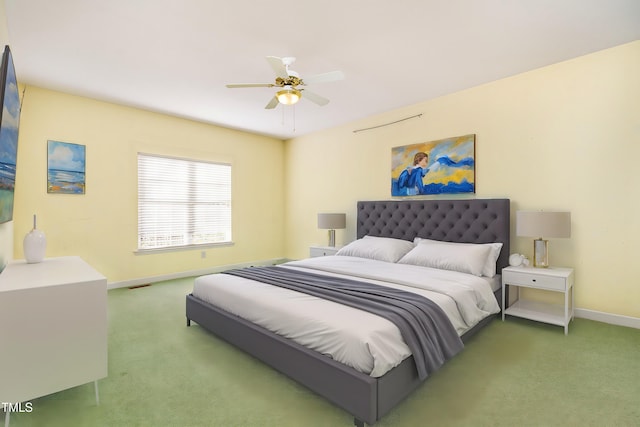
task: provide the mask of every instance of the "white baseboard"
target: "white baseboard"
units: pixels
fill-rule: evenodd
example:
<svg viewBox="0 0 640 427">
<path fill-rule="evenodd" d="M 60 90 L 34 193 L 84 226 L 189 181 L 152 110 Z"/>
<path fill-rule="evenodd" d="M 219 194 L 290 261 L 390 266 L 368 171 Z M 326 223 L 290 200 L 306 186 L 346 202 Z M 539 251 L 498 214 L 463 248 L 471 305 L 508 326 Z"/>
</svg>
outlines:
<svg viewBox="0 0 640 427">
<path fill-rule="evenodd" d="M 575 317 L 581 318 L 622 326 L 640 329 L 640 318 L 633 317 L 601 312 L 585 309 L 575 308 Z"/>
<path fill-rule="evenodd" d="M 281 263 L 287 261 L 286 259 L 273 259 L 267 260 L 229 265 L 215 266 L 202 269 L 186 271 L 168 274 L 147 277 L 122 281 L 108 283 L 107 288 L 111 289 L 138 286 L 156 282 L 199 276 L 209 274 L 218 273 L 229 269 L 240 268 L 259 265 L 272 265 Z"/>
</svg>

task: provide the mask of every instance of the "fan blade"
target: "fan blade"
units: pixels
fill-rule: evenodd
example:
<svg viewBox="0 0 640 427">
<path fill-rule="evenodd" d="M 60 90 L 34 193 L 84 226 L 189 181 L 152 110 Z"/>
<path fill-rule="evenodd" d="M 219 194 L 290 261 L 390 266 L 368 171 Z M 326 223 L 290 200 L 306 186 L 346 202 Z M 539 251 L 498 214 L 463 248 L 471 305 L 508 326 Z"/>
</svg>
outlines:
<svg viewBox="0 0 640 427">
<path fill-rule="evenodd" d="M 329 103 L 328 99 L 307 90 L 302 89 L 303 93 L 302 97 L 307 99 L 321 106 L 323 106 Z"/>
<path fill-rule="evenodd" d="M 278 104 L 279 102 L 276 96 L 274 96 L 271 100 L 265 107 L 265 109 L 271 109 L 275 108 Z"/>
<path fill-rule="evenodd" d="M 334 71 L 315 75 L 303 78 L 303 85 L 311 84 L 327 82 L 342 80 L 345 78 L 344 73 L 340 71 Z"/>
<path fill-rule="evenodd" d="M 253 84 L 227 84 L 226 87 L 229 88 L 241 88 L 260 87 L 273 87 L 276 85 L 272 84 L 260 84 L 257 83 Z"/>
<path fill-rule="evenodd" d="M 286 80 L 289 76 L 285 66 L 281 58 L 276 57 L 272 56 L 267 56 L 266 58 L 276 75 L 276 76 Z"/>
</svg>

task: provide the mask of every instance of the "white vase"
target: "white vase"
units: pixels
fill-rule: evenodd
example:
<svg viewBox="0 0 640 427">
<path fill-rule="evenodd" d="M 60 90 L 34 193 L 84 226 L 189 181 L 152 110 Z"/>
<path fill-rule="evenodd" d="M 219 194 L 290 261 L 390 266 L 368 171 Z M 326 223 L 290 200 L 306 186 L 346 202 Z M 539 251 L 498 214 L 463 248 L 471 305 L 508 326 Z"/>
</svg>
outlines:
<svg viewBox="0 0 640 427">
<path fill-rule="evenodd" d="M 28 233 L 26 235 L 23 242 L 23 249 L 25 258 L 28 263 L 38 263 L 44 260 L 46 248 L 46 237 L 44 232 L 34 228 Z"/>
</svg>

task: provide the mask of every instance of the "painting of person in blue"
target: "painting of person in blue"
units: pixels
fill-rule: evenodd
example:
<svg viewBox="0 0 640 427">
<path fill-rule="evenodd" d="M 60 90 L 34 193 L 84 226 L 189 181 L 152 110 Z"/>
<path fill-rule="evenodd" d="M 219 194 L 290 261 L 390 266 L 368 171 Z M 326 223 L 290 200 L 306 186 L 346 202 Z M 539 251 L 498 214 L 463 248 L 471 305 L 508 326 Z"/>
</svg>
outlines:
<svg viewBox="0 0 640 427">
<path fill-rule="evenodd" d="M 428 173 L 427 163 L 428 165 L 428 154 L 423 152 L 419 152 L 414 155 L 413 165 L 408 167 L 400 173 L 397 183 L 399 192 L 403 195 L 409 195 L 407 196 L 425 194 L 423 180 L 424 176 Z"/>
</svg>

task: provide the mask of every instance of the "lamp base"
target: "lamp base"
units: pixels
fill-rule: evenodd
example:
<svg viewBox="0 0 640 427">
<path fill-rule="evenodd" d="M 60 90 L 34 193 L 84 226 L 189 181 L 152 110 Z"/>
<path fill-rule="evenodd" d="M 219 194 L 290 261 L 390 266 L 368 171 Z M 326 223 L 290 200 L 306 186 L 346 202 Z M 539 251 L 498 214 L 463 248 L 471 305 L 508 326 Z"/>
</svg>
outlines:
<svg viewBox="0 0 640 427">
<path fill-rule="evenodd" d="M 548 240 L 544 240 L 541 238 L 534 240 L 534 267 L 539 268 L 549 268 L 548 255 Z"/>
<path fill-rule="evenodd" d="M 328 246 L 333 247 L 335 247 L 335 230 L 333 229 L 329 229 L 328 232 L 329 241 Z"/>
</svg>

